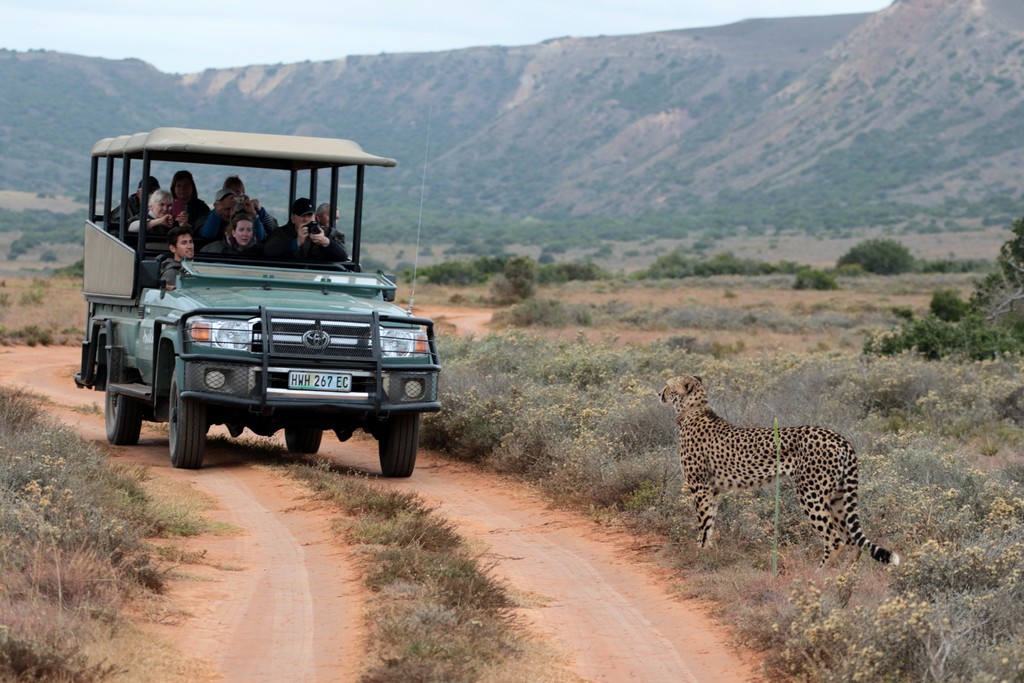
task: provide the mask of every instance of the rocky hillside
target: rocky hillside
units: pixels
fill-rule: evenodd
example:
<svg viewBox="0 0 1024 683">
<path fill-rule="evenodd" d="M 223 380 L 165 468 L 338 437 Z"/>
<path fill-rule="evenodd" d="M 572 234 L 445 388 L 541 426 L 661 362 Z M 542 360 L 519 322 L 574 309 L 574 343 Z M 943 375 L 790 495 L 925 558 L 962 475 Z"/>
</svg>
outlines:
<svg viewBox="0 0 1024 683">
<path fill-rule="evenodd" d="M 1024 4 L 1017 0 L 899 0 L 877 14 L 748 21 L 717 28 L 549 41 L 529 47 L 485 47 L 446 52 L 352 57 L 328 62 L 264 65 L 179 76 L 164 74 L 141 62 L 90 59 L 48 52 L 0 52 L 0 79 L 7 95 L 0 103 L 0 188 L 82 194 L 89 147 L 101 136 L 170 125 L 351 137 L 373 152 L 399 158 L 401 168 L 376 182 L 385 205 L 408 211 L 417 203 L 429 120 L 429 222 L 484 234 L 533 218 L 584 231 L 587 237 L 778 230 L 816 232 L 886 224 L 926 230 L 1009 220 L 1024 206 Z"/>
</svg>

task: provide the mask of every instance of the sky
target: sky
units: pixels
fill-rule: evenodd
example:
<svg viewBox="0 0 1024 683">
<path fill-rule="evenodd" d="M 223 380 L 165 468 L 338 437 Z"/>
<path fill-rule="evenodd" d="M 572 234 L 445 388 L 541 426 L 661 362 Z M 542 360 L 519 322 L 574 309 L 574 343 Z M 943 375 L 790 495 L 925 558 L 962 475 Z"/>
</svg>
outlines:
<svg viewBox="0 0 1024 683">
<path fill-rule="evenodd" d="M 0 48 L 21 51 L 40 49 L 108 59 L 138 58 L 167 73 L 194 73 L 210 68 L 332 60 L 351 55 L 444 51 L 469 47 L 532 45 L 551 38 L 620 35 L 722 25 L 752 18 L 812 16 L 816 15 L 875 12 L 888 6 L 892 0 L 561 0 L 357 0 L 264 0 L 204 2 L 197 0 L 92 0 L 0 0 Z"/>
</svg>

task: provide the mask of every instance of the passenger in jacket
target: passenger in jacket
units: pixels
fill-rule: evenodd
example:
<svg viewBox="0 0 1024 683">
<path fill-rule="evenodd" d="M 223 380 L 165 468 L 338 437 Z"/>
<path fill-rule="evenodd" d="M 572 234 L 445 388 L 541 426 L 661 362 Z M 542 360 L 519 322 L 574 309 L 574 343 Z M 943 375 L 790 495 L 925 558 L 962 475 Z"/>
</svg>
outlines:
<svg viewBox="0 0 1024 683">
<path fill-rule="evenodd" d="M 330 226 L 320 226 L 315 219 L 314 205 L 307 197 L 295 200 L 291 208 L 291 220 L 273 232 L 264 245 L 264 255 L 269 258 L 293 258 L 303 260 L 332 262 L 347 261 L 349 256 L 342 244 L 330 234 Z"/>
<path fill-rule="evenodd" d="M 262 251 L 262 245 L 256 241 L 254 231 L 254 218 L 244 213 L 236 213 L 232 218 L 225 231 L 223 240 L 209 244 L 201 249 L 201 253 L 214 253 L 244 255 L 259 255 Z"/>
</svg>

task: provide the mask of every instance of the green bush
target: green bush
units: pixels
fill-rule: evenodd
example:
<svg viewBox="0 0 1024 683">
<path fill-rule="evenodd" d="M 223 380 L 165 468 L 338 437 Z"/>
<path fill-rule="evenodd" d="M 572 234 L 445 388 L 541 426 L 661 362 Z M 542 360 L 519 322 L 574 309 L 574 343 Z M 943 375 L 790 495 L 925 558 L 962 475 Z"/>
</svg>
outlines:
<svg viewBox="0 0 1024 683">
<path fill-rule="evenodd" d="M 805 289 L 822 290 L 836 290 L 840 289 L 835 277 L 833 274 L 823 271 L 811 268 L 803 268 L 798 272 L 793 287 L 799 290 Z"/>
<path fill-rule="evenodd" d="M 591 281 L 607 279 L 610 277 L 609 273 L 593 263 L 552 263 L 546 264 L 542 264 L 538 269 L 537 277 L 539 282 L 544 284 L 561 283 L 572 281 Z"/>
<path fill-rule="evenodd" d="M 967 315 L 956 322 L 947 322 L 932 314 L 921 320 L 910 321 L 901 328 L 874 334 L 866 340 L 863 350 L 866 355 L 892 355 L 912 351 L 930 360 L 936 360 L 949 356 L 954 356 L 976 360 L 999 358 L 1006 354 L 1024 354 L 1024 339 L 1005 327 L 991 323 L 976 313 Z"/>
<path fill-rule="evenodd" d="M 837 263 L 838 267 L 855 264 L 860 266 L 867 272 L 884 275 L 891 275 L 909 272 L 914 268 L 914 259 L 906 247 L 896 241 L 888 239 L 872 239 L 856 245 L 840 258 Z"/>
<path fill-rule="evenodd" d="M 637 279 L 655 279 L 697 277 L 707 277 L 717 275 L 763 275 L 779 273 L 794 274 L 799 273 L 800 265 L 790 262 L 780 262 L 775 264 L 749 259 L 740 259 L 729 253 L 718 254 L 708 259 L 690 258 L 678 250 L 662 256 L 658 257 L 650 267 L 636 274 Z"/>
<path fill-rule="evenodd" d="M 578 326 L 587 327 L 593 325 L 593 308 L 587 305 L 567 304 L 555 299 L 543 298 L 532 298 L 514 306 L 508 311 L 500 311 L 494 315 L 494 323 L 521 327 L 538 326 L 555 328 L 569 326 Z"/>
<path fill-rule="evenodd" d="M 931 300 L 929 309 L 932 315 L 945 322 L 958 322 L 967 314 L 970 308 L 969 304 L 961 299 L 956 291 L 950 290 L 940 290 L 934 292 Z"/>
<path fill-rule="evenodd" d="M 537 265 L 533 260 L 526 257 L 516 256 L 508 259 L 502 272 L 495 276 L 491 283 L 490 292 L 492 300 L 499 305 L 514 303 L 528 299 L 535 293 L 537 282 Z"/>
</svg>

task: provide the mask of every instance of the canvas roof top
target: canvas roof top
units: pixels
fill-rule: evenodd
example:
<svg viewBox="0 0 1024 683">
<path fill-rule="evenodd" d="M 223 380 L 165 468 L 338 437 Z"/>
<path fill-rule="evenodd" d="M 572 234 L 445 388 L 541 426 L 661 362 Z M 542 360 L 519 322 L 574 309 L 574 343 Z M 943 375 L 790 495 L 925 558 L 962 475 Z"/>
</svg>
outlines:
<svg viewBox="0 0 1024 683">
<path fill-rule="evenodd" d="M 152 159 L 161 160 L 299 170 L 333 166 L 363 165 L 389 167 L 396 166 L 396 160 L 365 153 L 358 143 L 346 139 L 164 127 L 152 131 L 101 139 L 92 148 L 92 157 L 127 157 L 140 160 L 147 151 Z"/>
</svg>

